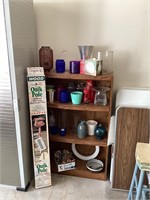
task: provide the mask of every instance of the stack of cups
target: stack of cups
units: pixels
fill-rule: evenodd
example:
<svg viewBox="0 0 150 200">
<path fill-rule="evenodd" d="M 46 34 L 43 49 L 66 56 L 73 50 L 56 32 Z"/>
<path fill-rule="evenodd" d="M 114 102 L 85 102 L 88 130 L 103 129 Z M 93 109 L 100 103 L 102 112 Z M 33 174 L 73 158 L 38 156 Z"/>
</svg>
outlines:
<svg viewBox="0 0 150 200">
<path fill-rule="evenodd" d="M 49 101 L 50 103 L 54 102 L 54 94 L 55 90 L 53 89 L 49 89 L 47 90 L 49 94 Z"/>
</svg>

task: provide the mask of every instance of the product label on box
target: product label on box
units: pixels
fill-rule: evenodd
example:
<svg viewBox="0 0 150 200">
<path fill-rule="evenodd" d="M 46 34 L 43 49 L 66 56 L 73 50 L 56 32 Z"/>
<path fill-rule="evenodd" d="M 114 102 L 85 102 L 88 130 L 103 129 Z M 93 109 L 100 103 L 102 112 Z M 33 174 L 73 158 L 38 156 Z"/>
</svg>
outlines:
<svg viewBox="0 0 150 200">
<path fill-rule="evenodd" d="M 75 169 L 75 162 L 71 162 L 71 163 L 62 164 L 58 165 L 58 172 L 60 172 L 70 170 Z"/>
<path fill-rule="evenodd" d="M 39 138 L 35 140 L 35 141 L 37 145 L 41 152 L 42 151 L 46 149 L 46 146 L 42 138 L 43 137 L 39 137 Z"/>
<path fill-rule="evenodd" d="M 96 60 L 92 59 L 88 59 L 90 60 L 86 60 L 85 63 L 85 74 L 96 76 Z"/>
<path fill-rule="evenodd" d="M 52 185 L 51 184 L 51 175 L 50 162 L 49 141 L 48 128 L 47 109 L 46 94 L 45 79 L 44 72 L 43 68 L 39 67 L 30 67 L 32 68 L 27 68 L 28 76 L 27 78 L 28 82 L 29 105 L 30 109 L 30 116 L 31 128 L 32 142 L 33 158 L 34 164 L 35 186 L 36 188 L 40 188 L 48 186 Z"/>
<path fill-rule="evenodd" d="M 27 71 L 28 76 L 32 76 L 30 77 L 34 76 L 39 75 L 37 76 L 44 75 L 44 71 L 43 67 L 29 67 L 28 66 Z"/>
<path fill-rule="evenodd" d="M 28 83 L 29 99 L 29 103 L 32 104 L 42 103 L 46 103 L 46 99 L 45 84 L 45 77 L 43 76 L 38 77 L 40 78 L 36 77 L 31 77 L 33 76 L 29 77 L 28 78 Z"/>
</svg>

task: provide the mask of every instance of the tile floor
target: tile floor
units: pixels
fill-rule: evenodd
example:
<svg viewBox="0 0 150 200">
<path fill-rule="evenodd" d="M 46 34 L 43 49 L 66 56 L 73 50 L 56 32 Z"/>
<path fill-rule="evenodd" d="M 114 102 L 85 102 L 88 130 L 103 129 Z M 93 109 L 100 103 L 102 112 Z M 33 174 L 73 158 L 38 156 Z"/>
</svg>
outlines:
<svg viewBox="0 0 150 200">
<path fill-rule="evenodd" d="M 27 192 L 23 192 L 17 191 L 12 189 L 0 188 L 0 200 L 126 200 L 127 198 L 127 192 L 123 191 L 116 191 L 111 189 L 111 186 L 109 181 L 102 181 L 77 177 L 60 175 L 56 174 L 52 174 L 52 186 L 46 188 L 38 189 L 36 190 L 32 183 Z"/>
</svg>

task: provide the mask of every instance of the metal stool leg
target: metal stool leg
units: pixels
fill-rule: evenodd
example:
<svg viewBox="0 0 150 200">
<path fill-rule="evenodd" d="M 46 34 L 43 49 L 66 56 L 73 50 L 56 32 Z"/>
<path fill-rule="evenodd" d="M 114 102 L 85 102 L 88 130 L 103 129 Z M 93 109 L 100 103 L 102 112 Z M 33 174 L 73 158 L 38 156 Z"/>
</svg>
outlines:
<svg viewBox="0 0 150 200">
<path fill-rule="evenodd" d="M 140 198 L 142 189 L 143 183 L 145 172 L 146 171 L 141 170 L 139 180 L 137 191 L 136 196 L 136 200 L 139 200 Z"/>
<path fill-rule="evenodd" d="M 130 188 L 128 195 L 128 200 L 131 200 L 132 198 L 132 193 L 134 188 L 136 176 L 138 170 L 138 166 L 139 165 L 135 164 L 134 173 L 133 174 L 131 183 Z"/>
</svg>

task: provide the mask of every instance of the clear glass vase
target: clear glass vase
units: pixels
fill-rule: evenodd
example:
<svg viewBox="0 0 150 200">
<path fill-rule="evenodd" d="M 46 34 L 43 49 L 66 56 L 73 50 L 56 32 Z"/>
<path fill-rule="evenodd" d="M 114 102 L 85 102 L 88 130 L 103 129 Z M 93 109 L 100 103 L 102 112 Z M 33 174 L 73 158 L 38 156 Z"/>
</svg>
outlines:
<svg viewBox="0 0 150 200">
<path fill-rule="evenodd" d="M 110 88 L 108 87 L 103 87 L 99 88 L 95 88 L 92 90 L 96 91 L 94 100 L 94 104 L 99 105 L 106 105 L 107 103 L 107 96 L 106 92 L 110 90 Z"/>
<path fill-rule="evenodd" d="M 102 65 L 102 74 L 108 74 L 113 72 L 113 51 L 106 51 L 102 52 L 99 53 L 101 53 Z"/>
</svg>

